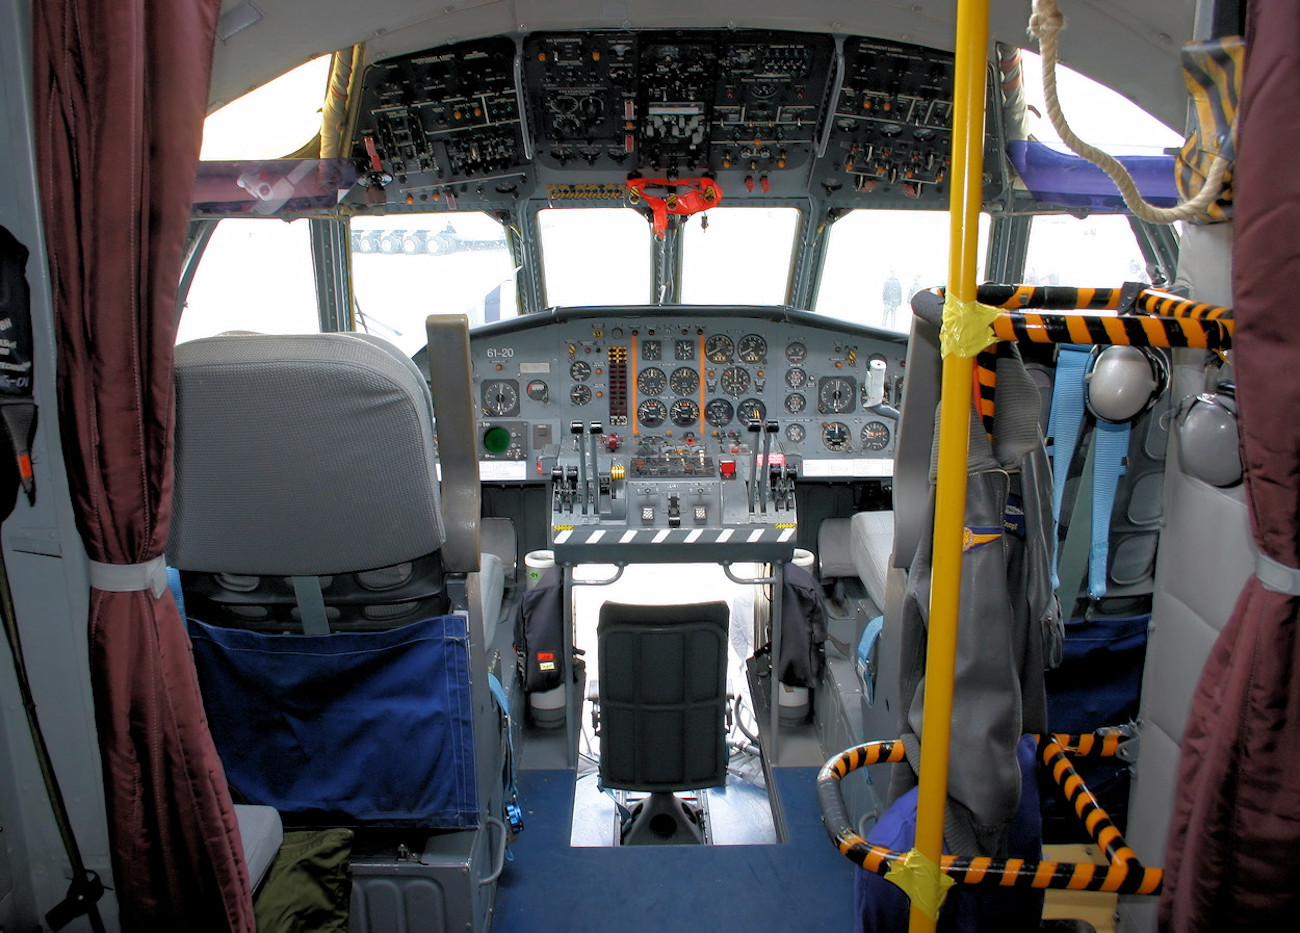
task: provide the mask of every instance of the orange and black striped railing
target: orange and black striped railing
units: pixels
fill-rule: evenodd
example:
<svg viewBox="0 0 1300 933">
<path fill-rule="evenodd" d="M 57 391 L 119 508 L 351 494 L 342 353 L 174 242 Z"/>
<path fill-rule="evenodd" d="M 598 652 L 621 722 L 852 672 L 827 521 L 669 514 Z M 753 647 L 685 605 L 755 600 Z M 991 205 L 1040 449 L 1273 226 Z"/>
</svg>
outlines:
<svg viewBox="0 0 1300 933">
<path fill-rule="evenodd" d="M 1117 731 L 1097 734 L 1039 736 L 1038 756 L 1093 839 L 1105 853 L 1108 865 L 971 856 L 942 856 L 940 869 L 957 883 L 990 886 L 1064 889 L 1132 894 L 1156 894 L 1161 888 L 1163 869 L 1144 867 L 1067 758 L 1067 751 L 1086 757 L 1106 757 L 1116 755 L 1123 735 Z M 851 828 L 838 782 L 851 771 L 874 764 L 903 761 L 905 754 L 902 741 L 869 742 L 843 752 L 823 765 L 816 783 L 823 822 L 833 843 L 849 859 L 870 872 L 885 875 L 893 865 L 909 854 L 873 845 Z"/>
<path fill-rule="evenodd" d="M 1183 298 L 1151 288 L 1138 289 L 984 284 L 977 289 L 978 302 L 1005 311 L 991 322 L 997 340 L 1036 343 L 1123 345 L 1154 347 L 1185 347 L 1219 350 L 1230 349 L 1235 325 L 1229 308 Z M 942 299 L 943 288 L 927 290 Z M 1118 312 L 1123 305 L 1127 313 L 1088 313 L 1084 312 Z"/>
</svg>

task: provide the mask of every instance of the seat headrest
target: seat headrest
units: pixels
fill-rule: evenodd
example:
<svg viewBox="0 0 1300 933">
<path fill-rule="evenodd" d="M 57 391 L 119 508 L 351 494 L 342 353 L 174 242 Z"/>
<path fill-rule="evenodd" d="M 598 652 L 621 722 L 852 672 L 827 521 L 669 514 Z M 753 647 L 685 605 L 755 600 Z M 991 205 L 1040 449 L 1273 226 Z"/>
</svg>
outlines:
<svg viewBox="0 0 1300 933">
<path fill-rule="evenodd" d="M 317 575 L 391 565 L 438 551 L 445 538 L 440 516 L 431 400 L 428 387 L 413 364 L 396 347 L 366 335 L 333 333 L 287 336 L 235 333 L 194 341 L 176 347 L 177 422 L 173 514 L 168 562 L 182 570 L 289 575 Z"/>
</svg>

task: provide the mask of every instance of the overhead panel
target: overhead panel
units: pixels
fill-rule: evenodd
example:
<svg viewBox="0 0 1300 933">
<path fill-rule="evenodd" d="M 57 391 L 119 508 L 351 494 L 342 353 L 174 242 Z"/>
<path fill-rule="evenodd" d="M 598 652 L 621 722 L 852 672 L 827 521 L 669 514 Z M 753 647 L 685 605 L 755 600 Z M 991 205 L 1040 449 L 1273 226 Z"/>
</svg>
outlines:
<svg viewBox="0 0 1300 933">
<path fill-rule="evenodd" d="M 810 191 L 838 206 L 944 207 L 951 143 L 953 58 L 950 53 L 852 36 L 842 42 L 827 34 L 745 30 L 612 31 L 574 30 L 478 40 L 378 62 L 368 70 L 352 149 L 368 183 L 353 203 L 399 211 L 507 206 L 521 197 L 596 204 L 622 201 L 628 178 L 683 180 L 707 176 L 716 182 L 728 204 L 805 196 Z M 996 197 L 998 187 L 990 181 L 986 197 Z"/>
</svg>

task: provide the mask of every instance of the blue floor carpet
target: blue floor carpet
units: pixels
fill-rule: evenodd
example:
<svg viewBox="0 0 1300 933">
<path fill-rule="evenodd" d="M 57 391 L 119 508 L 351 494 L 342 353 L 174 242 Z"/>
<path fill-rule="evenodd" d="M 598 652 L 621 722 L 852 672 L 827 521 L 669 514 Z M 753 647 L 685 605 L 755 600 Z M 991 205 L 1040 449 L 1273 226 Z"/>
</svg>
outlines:
<svg viewBox="0 0 1300 933">
<path fill-rule="evenodd" d="M 785 844 L 762 846 L 690 847 L 570 848 L 569 827 L 574 775 L 572 771 L 525 771 L 520 774 L 520 800 L 525 812 L 526 829 L 511 849 L 513 856 L 501 877 L 493 933 L 680 933 L 736 931 L 747 933 L 815 933 L 853 930 L 853 865 L 835 850 L 822 827 L 814 789 L 816 768 L 777 768 L 776 783 L 790 839 Z"/>
</svg>

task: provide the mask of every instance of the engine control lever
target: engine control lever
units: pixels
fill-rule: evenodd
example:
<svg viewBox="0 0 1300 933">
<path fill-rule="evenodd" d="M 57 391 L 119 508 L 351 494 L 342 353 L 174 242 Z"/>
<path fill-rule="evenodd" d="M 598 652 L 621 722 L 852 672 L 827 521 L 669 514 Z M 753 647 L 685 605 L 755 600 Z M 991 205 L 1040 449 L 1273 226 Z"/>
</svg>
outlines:
<svg viewBox="0 0 1300 933">
<path fill-rule="evenodd" d="M 596 421 L 589 424 L 589 445 L 591 462 L 588 476 L 591 485 L 590 489 L 584 489 L 584 495 L 590 495 L 593 515 L 600 512 L 598 465 L 598 452 L 600 444 L 600 437 L 603 433 L 603 426 Z"/>
<path fill-rule="evenodd" d="M 577 448 L 579 464 L 579 496 L 581 500 L 581 508 L 583 515 L 587 514 L 587 495 L 588 481 L 585 444 L 582 437 L 585 427 L 583 421 L 572 421 L 570 427 L 571 432 L 577 439 Z"/>
<path fill-rule="evenodd" d="M 768 482 L 770 478 L 771 454 L 771 442 L 772 436 L 780 428 L 776 420 L 766 422 L 763 434 L 763 458 L 765 479 L 760 489 L 760 500 L 762 513 L 767 513 L 767 502 Z"/>
<path fill-rule="evenodd" d="M 759 439 L 758 434 L 762 431 L 763 423 L 756 419 L 750 421 L 747 426 L 749 431 L 755 435 L 751 444 L 751 465 L 749 481 L 747 492 L 747 502 L 748 510 L 751 514 L 756 511 L 758 492 L 758 475 L 757 468 L 759 449 Z"/>
</svg>

